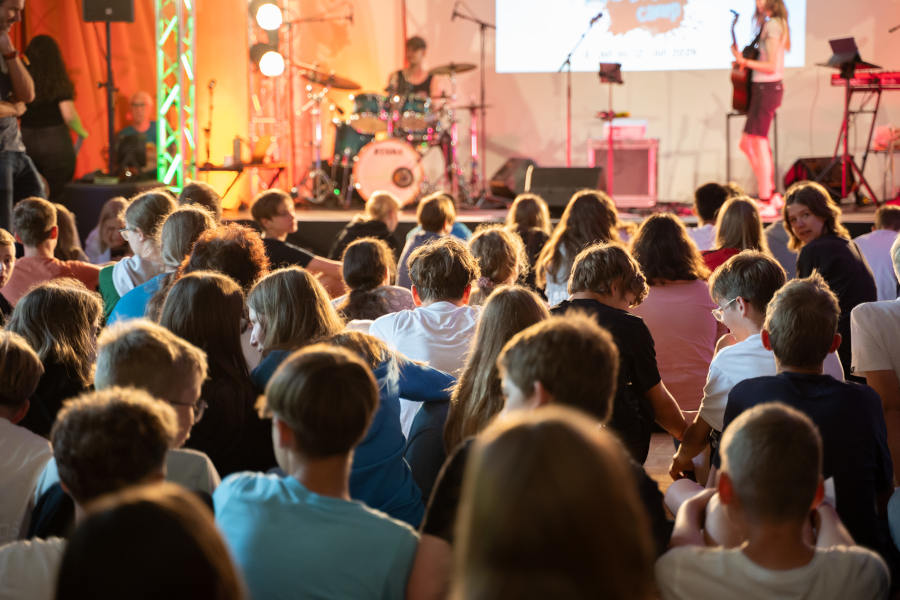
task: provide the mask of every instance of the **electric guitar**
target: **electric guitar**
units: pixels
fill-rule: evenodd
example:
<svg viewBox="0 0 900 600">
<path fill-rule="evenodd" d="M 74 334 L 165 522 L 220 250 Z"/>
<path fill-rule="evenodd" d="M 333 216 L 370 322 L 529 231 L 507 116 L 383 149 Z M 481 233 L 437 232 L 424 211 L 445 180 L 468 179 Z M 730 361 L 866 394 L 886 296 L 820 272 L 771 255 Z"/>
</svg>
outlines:
<svg viewBox="0 0 900 600">
<path fill-rule="evenodd" d="M 751 70 L 745 67 L 741 67 L 735 62 L 732 69 L 731 76 L 731 80 L 733 88 L 732 108 L 739 113 L 746 113 L 750 105 L 751 93 Z M 759 52 L 757 45 L 761 36 L 757 36 L 751 44 L 745 47 L 742 51 L 743 58 L 754 60 L 758 58 Z M 735 28 L 740 15 L 737 11 L 731 10 L 733 14 L 733 21 L 731 25 L 731 34 L 733 43 L 733 47 L 737 47 Z"/>
</svg>

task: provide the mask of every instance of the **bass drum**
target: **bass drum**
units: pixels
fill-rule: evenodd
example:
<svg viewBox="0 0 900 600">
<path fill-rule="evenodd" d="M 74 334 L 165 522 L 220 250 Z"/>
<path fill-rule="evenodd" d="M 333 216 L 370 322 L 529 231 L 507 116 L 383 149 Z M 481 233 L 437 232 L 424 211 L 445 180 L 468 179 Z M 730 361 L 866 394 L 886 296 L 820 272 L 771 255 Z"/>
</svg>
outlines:
<svg viewBox="0 0 900 600">
<path fill-rule="evenodd" d="M 373 141 L 363 147 L 357 156 L 353 169 L 353 177 L 356 189 L 366 201 L 376 191 L 385 191 L 393 193 L 402 206 L 412 202 L 418 195 L 425 176 L 425 171 L 421 156 L 410 144 L 398 139 L 388 139 L 380 141 Z"/>
</svg>

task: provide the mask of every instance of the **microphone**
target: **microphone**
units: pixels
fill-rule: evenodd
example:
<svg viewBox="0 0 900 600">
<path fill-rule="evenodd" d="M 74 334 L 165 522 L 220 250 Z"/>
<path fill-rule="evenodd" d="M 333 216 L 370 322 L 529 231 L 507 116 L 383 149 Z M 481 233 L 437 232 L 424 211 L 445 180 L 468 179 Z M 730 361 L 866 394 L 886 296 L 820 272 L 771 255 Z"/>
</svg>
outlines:
<svg viewBox="0 0 900 600">
<path fill-rule="evenodd" d="M 208 88 L 209 90 L 213 90 L 215 88 L 216 84 L 217 83 L 215 79 L 210 79 L 208 83 Z"/>
<path fill-rule="evenodd" d="M 451 17 L 451 21 L 453 21 L 459 16 L 460 16 L 457 10 L 458 4 L 459 4 L 458 0 L 454 3 L 453 12 Z"/>
<path fill-rule="evenodd" d="M 895 25 L 897 26 L 891 27 L 888 31 L 888 33 L 892 33 L 900 29 L 900 25 Z"/>
<path fill-rule="evenodd" d="M 631 113 L 627 111 L 619 112 L 601 111 L 596 113 L 595 117 L 604 120 L 610 120 L 620 118 L 629 118 Z"/>
<path fill-rule="evenodd" d="M 601 11 L 595 16 L 590 20 L 590 25 L 592 25 L 596 23 L 603 16 L 603 12 Z"/>
<path fill-rule="evenodd" d="M 347 17 L 347 18 L 352 25 L 353 23 L 353 13 L 351 12 Z"/>
</svg>

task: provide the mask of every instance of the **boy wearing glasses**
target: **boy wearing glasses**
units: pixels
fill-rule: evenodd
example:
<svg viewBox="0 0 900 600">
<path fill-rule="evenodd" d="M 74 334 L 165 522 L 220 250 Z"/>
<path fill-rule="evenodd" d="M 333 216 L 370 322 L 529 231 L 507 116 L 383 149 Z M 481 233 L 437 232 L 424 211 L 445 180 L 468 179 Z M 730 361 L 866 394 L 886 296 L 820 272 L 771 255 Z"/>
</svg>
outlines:
<svg viewBox="0 0 900 600">
<path fill-rule="evenodd" d="M 60 260 L 54 256 L 59 234 L 57 223 L 56 208 L 49 201 L 36 197 L 22 199 L 16 205 L 13 212 L 13 232 L 17 240 L 23 245 L 24 255 L 15 262 L 15 270 L 0 291 L 5 300 L 12 306 L 33 286 L 55 278 L 70 277 L 79 280 L 90 290 L 97 290 L 100 266 L 76 260 Z"/>
<path fill-rule="evenodd" d="M 697 419 L 685 431 L 684 438 L 673 458 L 669 474 L 676 480 L 694 469 L 692 459 L 701 453 L 712 434 L 714 450 L 718 448 L 718 440 L 723 430 L 723 420 L 729 392 L 739 381 L 776 373 L 775 359 L 771 351 L 764 347 L 761 338 L 761 331 L 769 302 L 777 291 L 785 282 L 785 271 L 773 258 L 756 251 L 745 251 L 728 260 L 712 274 L 709 280 L 710 296 L 719 307 L 713 310 L 713 316 L 729 328 L 730 333 L 722 338 L 710 366 Z M 825 361 L 826 373 L 842 381 L 844 375 L 835 354 L 831 353 Z M 718 454 L 714 451 L 714 462 L 718 463 Z"/>
</svg>

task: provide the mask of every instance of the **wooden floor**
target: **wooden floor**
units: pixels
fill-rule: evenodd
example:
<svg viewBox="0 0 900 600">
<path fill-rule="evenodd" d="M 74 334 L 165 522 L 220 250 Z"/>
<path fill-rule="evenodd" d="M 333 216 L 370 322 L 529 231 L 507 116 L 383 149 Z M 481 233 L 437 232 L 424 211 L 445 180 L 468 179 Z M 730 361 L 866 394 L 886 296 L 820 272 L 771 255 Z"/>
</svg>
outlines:
<svg viewBox="0 0 900 600">
<path fill-rule="evenodd" d="M 649 476 L 658 483 L 660 491 L 664 494 L 672 482 L 669 472 L 669 467 L 675 450 L 671 435 L 664 433 L 654 433 L 651 439 L 651 443 L 648 457 L 644 464 L 644 467 Z"/>
</svg>

